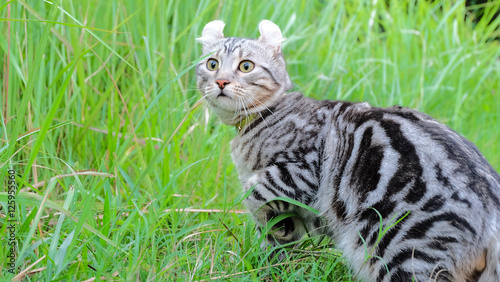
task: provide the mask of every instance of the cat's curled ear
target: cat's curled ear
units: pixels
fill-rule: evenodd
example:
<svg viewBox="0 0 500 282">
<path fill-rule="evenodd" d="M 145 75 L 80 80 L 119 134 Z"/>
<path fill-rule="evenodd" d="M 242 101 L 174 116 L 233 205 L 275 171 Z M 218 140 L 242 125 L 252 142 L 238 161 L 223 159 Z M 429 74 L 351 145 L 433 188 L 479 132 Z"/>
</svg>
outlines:
<svg viewBox="0 0 500 282">
<path fill-rule="evenodd" d="M 282 37 L 282 36 L 280 28 L 275 24 L 272 22 L 268 20 L 262 20 L 259 25 L 259 30 L 261 35 L 259 39 L 261 42 L 271 46 L 275 48 L 275 53 L 277 53 L 281 52 L 281 43 L 286 39 Z"/>
<path fill-rule="evenodd" d="M 215 20 L 206 24 L 203 30 L 202 35 L 201 37 L 196 39 L 198 41 L 203 44 L 203 53 L 208 53 L 209 51 L 209 47 L 213 45 L 219 41 L 219 40 L 224 38 L 223 30 L 225 25 L 224 21 L 219 20 Z"/>
</svg>

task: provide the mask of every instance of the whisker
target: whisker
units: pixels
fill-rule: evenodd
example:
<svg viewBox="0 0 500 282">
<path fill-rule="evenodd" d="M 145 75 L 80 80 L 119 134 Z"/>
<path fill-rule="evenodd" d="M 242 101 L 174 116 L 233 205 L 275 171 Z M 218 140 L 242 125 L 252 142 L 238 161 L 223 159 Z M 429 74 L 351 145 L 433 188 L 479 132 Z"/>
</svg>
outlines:
<svg viewBox="0 0 500 282">
<path fill-rule="evenodd" d="M 267 128 L 269 128 L 269 124 L 268 126 L 267 122 L 262 115 L 260 111 L 257 112 L 259 115 L 263 120 Z M 251 97 L 245 97 L 245 98 L 250 100 L 248 100 L 254 107 L 258 107 L 257 106 L 251 99 Z"/>
<path fill-rule="evenodd" d="M 280 117 L 279 117 L 270 109 L 263 103 L 258 99 L 257 98 L 252 96 L 248 96 L 247 98 L 249 98 L 251 103 L 256 107 L 258 106 L 253 102 L 255 101 L 259 103 L 260 105 L 264 106 L 266 110 L 270 112 L 271 114 L 272 115 L 277 118 L 277 119 L 281 121 Z M 263 120 L 267 128 L 269 128 L 269 125 L 262 115 L 260 110 L 259 112 L 258 112 L 260 116 Z M 273 132 L 270 133 L 273 134 Z"/>
<path fill-rule="evenodd" d="M 186 102 L 190 102 L 190 100 L 197 98 L 196 96 L 188 99 L 186 100 L 188 101 L 184 101 L 180 104 L 167 113 L 163 118 L 164 121 L 167 117 L 168 117 L 173 113 L 179 110 L 179 108 L 180 108 L 185 105 Z M 195 106 L 198 103 L 202 102 L 205 96 L 208 96 L 206 95 L 202 97 L 195 102 Z"/>
<path fill-rule="evenodd" d="M 247 104 L 243 102 L 247 101 L 245 99 L 244 90 L 241 90 L 239 91 L 244 93 L 240 93 L 243 94 L 238 96 L 238 97 L 241 102 L 241 106 L 242 105 L 238 110 L 241 112 L 243 109 L 245 113 L 245 118 L 249 116 L 249 112 L 247 110 L 245 104 Z"/>
</svg>

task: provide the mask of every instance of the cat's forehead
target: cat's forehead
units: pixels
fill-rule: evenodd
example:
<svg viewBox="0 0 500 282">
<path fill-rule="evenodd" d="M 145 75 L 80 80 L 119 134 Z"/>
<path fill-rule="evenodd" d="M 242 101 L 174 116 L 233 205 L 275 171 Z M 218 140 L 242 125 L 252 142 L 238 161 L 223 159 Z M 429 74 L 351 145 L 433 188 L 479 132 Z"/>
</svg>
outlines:
<svg viewBox="0 0 500 282">
<path fill-rule="evenodd" d="M 258 56 L 267 56 L 263 53 L 266 53 L 266 48 L 256 39 L 245 38 L 235 37 L 222 38 L 216 45 L 212 46 L 210 53 L 214 51 L 216 56 L 237 56 L 241 57 Z"/>
</svg>

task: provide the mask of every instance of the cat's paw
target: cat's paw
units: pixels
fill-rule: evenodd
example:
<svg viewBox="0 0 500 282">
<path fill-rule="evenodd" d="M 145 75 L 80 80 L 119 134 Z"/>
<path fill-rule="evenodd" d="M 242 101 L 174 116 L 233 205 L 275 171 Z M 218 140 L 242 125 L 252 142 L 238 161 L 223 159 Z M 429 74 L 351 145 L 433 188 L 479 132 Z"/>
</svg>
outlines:
<svg viewBox="0 0 500 282">
<path fill-rule="evenodd" d="M 287 218 L 282 220 L 275 225 L 271 228 L 272 236 L 281 244 L 290 242 L 294 240 L 295 226 L 295 224 L 293 218 Z"/>
</svg>

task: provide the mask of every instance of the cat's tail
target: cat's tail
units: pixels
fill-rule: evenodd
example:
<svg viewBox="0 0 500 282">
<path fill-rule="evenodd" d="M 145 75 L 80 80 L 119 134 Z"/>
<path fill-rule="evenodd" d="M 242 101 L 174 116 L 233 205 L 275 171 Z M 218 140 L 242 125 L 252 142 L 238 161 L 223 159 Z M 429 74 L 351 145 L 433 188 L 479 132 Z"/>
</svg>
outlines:
<svg viewBox="0 0 500 282">
<path fill-rule="evenodd" d="M 485 260 L 485 266 L 482 272 L 477 281 L 479 282 L 483 282 L 500 281 L 500 231 L 496 230 L 496 234 L 493 236 L 489 246 L 486 251 Z"/>
</svg>

